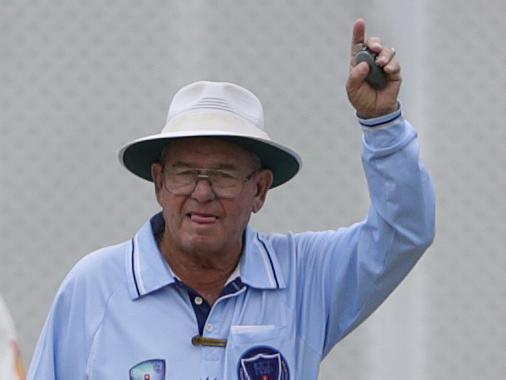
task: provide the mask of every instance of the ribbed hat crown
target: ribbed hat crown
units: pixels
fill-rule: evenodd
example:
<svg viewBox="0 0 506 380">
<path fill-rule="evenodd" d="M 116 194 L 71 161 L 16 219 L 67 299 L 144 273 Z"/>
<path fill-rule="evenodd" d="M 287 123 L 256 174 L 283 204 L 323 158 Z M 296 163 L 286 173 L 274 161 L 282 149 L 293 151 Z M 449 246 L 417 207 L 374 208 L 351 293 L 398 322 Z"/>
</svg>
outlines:
<svg viewBox="0 0 506 380">
<path fill-rule="evenodd" d="M 254 94 L 248 90 L 244 88 L 231 83 L 219 82 L 200 81 L 188 85 L 179 90 L 174 96 L 168 114 L 167 121 L 177 117 L 187 112 L 208 110 L 223 111 L 230 112 L 253 123 L 258 128 L 264 130 L 264 120 L 262 104 Z"/>
</svg>

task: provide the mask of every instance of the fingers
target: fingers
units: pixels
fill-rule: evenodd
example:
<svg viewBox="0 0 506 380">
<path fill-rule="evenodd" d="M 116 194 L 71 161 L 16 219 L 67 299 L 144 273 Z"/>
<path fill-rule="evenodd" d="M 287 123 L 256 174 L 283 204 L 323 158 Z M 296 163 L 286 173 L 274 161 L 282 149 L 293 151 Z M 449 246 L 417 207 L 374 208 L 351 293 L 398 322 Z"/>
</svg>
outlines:
<svg viewBox="0 0 506 380">
<path fill-rule="evenodd" d="M 395 80 L 400 78 L 401 67 L 400 64 L 399 60 L 395 58 L 392 58 L 384 67 L 383 65 L 383 70 L 388 74 L 390 78 Z"/>
<path fill-rule="evenodd" d="M 363 85 L 370 70 L 368 64 L 364 62 L 356 65 L 356 54 L 366 47 L 376 54 L 376 64 L 382 68 L 388 76 L 388 81 L 396 81 L 400 82 L 401 78 L 400 72 L 401 70 L 400 63 L 396 56 L 395 49 L 390 47 L 384 47 L 380 38 L 375 36 L 366 38 L 365 32 L 366 26 L 364 19 L 360 18 L 354 22 L 351 45 L 351 54 L 350 71 L 347 86 L 350 91 L 356 90 Z"/>
<path fill-rule="evenodd" d="M 392 48 L 384 48 L 380 37 L 368 37 L 366 40 L 365 33 L 365 19 L 360 18 L 355 21 L 353 26 L 353 30 L 351 48 L 351 66 L 355 67 L 355 55 L 366 46 L 370 50 L 377 54 L 376 63 L 388 73 L 396 73 L 400 71 L 400 63 L 395 59 L 395 50 Z"/>
<path fill-rule="evenodd" d="M 394 48 L 387 48 L 382 46 L 380 39 L 376 37 L 368 38 L 366 45 L 369 50 L 373 51 L 376 55 L 375 63 L 380 67 L 388 74 L 395 74 L 400 72 L 400 63 L 396 56 L 396 52 Z M 355 57 L 354 55 L 351 62 L 352 69 L 355 65 Z"/>
<path fill-rule="evenodd" d="M 365 37 L 365 20 L 361 18 L 360 18 L 355 21 L 355 22 L 353 26 L 353 30 L 352 45 L 358 44 L 360 43 L 364 43 Z"/>
<path fill-rule="evenodd" d="M 396 52 L 394 48 L 385 48 L 381 47 L 381 49 L 378 54 L 376 58 L 376 64 L 383 68 L 383 69 L 388 75 L 390 80 L 395 80 L 400 78 L 400 71 L 401 69 L 399 60 L 396 57 Z"/>
<path fill-rule="evenodd" d="M 377 64 L 382 67 L 386 66 L 394 58 L 396 53 L 394 49 L 392 48 L 384 48 L 380 47 L 381 50 L 379 52 L 376 58 L 376 64 Z"/>
<path fill-rule="evenodd" d="M 366 42 L 365 44 L 369 49 L 375 53 L 380 53 L 383 47 L 381 39 L 378 37 L 368 37 Z"/>
<path fill-rule="evenodd" d="M 353 26 L 353 31 L 351 45 L 351 55 L 353 56 L 361 50 L 365 41 L 365 21 L 360 18 L 355 21 L 355 22 Z"/>
</svg>

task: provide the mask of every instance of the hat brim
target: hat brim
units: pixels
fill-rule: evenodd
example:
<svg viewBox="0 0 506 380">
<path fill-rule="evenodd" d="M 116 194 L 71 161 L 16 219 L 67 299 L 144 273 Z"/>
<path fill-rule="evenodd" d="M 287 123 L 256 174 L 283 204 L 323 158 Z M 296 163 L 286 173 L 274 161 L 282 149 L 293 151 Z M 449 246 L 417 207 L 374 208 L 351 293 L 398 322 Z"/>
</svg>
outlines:
<svg viewBox="0 0 506 380">
<path fill-rule="evenodd" d="M 257 155 L 261 161 L 262 167 L 271 170 L 273 174 L 273 183 L 271 188 L 276 187 L 286 182 L 295 176 L 300 169 L 302 162 L 298 154 L 288 148 L 269 140 L 254 138 L 248 136 L 214 133 L 207 131 L 201 134 L 195 131 L 197 133 L 181 135 L 176 134 L 172 135 L 156 135 L 137 140 L 123 147 L 119 153 L 119 158 L 122 164 L 130 171 L 134 174 L 148 181 L 152 181 L 151 170 L 152 164 L 159 161 L 162 151 L 170 140 L 192 137 L 208 137 L 217 138 L 234 143 Z"/>
</svg>

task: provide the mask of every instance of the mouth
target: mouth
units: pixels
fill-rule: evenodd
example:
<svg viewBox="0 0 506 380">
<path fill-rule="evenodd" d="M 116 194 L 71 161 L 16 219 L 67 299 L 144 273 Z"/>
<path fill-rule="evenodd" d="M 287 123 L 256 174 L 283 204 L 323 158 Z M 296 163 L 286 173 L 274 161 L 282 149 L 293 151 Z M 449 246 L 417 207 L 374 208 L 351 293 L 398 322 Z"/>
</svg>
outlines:
<svg viewBox="0 0 506 380">
<path fill-rule="evenodd" d="M 215 215 L 207 213 L 191 212 L 190 212 L 185 215 L 190 219 L 190 221 L 196 224 L 203 225 L 207 225 L 215 223 L 218 219 L 219 218 Z"/>
</svg>

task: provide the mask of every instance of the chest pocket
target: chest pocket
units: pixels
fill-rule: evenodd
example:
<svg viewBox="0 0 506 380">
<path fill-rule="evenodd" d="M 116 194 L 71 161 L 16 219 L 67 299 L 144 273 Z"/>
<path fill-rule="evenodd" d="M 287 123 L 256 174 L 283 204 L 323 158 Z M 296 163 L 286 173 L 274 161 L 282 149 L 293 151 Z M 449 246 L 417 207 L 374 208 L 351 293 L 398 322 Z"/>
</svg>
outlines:
<svg viewBox="0 0 506 380">
<path fill-rule="evenodd" d="M 290 373 L 293 372 L 294 342 L 291 341 L 289 332 L 287 326 L 265 325 L 237 325 L 231 327 L 225 351 L 224 371 L 225 375 L 224 380 L 262 380 L 266 379 L 271 380 L 287 380 L 291 379 Z"/>
</svg>

